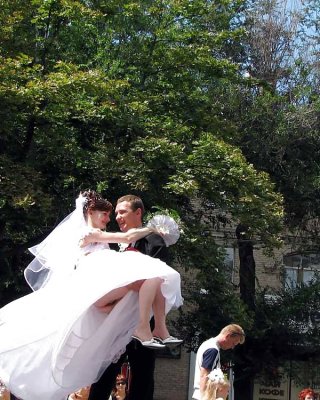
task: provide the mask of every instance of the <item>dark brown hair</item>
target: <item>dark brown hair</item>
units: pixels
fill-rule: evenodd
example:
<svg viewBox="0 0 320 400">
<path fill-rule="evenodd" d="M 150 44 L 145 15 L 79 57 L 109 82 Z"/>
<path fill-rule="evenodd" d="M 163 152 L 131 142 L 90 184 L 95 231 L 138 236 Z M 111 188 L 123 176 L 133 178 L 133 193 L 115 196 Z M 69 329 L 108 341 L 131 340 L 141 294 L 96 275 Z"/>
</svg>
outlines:
<svg viewBox="0 0 320 400">
<path fill-rule="evenodd" d="M 125 201 L 129 202 L 133 211 L 135 211 L 140 208 L 143 216 L 145 210 L 143 202 L 141 198 L 137 196 L 129 194 L 121 197 L 117 200 L 117 204 L 118 204 Z"/>
<path fill-rule="evenodd" d="M 85 218 L 89 210 L 96 211 L 94 210 L 102 211 L 106 211 L 111 212 L 113 208 L 111 203 L 107 200 L 103 198 L 100 194 L 92 190 L 88 190 L 80 193 L 82 194 L 81 195 L 86 198 L 85 205 L 84 203 L 83 210 L 83 211 Z"/>
<path fill-rule="evenodd" d="M 124 375 L 120 374 L 118 374 L 116 378 L 116 380 L 115 384 L 120 381 L 124 381 L 126 384 L 127 385 L 127 380 Z M 112 395 L 112 399 L 116 399 L 117 392 L 117 388 L 116 387 L 112 390 L 111 397 Z M 126 395 L 127 398 L 128 389 L 126 385 L 125 391 Z"/>
</svg>

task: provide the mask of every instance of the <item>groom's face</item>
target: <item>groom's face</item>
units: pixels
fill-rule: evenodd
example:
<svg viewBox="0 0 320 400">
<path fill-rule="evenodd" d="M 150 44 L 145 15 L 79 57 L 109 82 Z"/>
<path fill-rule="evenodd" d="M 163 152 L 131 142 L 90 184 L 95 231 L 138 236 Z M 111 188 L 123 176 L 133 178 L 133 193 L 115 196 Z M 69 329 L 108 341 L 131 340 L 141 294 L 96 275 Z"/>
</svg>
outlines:
<svg viewBox="0 0 320 400">
<path fill-rule="evenodd" d="M 118 203 L 115 210 L 116 220 L 118 224 L 121 231 L 126 233 L 129 229 L 134 228 L 140 227 L 142 223 L 142 217 L 141 210 L 139 207 L 138 209 L 134 211 L 131 207 L 131 203 L 127 201 L 123 201 L 123 202 Z"/>
</svg>

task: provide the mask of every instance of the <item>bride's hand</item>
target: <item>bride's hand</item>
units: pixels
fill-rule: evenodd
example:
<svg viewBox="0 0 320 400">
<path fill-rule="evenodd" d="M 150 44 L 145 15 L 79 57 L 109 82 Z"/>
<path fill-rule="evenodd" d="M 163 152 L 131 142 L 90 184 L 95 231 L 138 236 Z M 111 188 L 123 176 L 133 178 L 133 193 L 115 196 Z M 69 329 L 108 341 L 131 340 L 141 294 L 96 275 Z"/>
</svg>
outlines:
<svg viewBox="0 0 320 400">
<path fill-rule="evenodd" d="M 160 235 L 161 237 L 165 237 L 167 233 L 167 232 L 160 228 L 151 228 L 153 229 L 153 233 Z"/>
<path fill-rule="evenodd" d="M 91 243 L 96 242 L 100 236 L 102 231 L 99 229 L 95 229 L 93 228 L 88 232 L 80 239 L 79 244 L 80 248 L 82 248 L 86 246 Z"/>
</svg>

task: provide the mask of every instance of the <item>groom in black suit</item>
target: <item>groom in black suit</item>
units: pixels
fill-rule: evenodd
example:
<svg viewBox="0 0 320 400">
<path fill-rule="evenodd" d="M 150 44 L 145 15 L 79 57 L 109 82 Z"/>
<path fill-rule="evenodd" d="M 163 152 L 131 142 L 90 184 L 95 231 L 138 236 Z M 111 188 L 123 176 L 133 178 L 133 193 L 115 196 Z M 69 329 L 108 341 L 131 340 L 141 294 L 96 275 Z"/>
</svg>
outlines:
<svg viewBox="0 0 320 400">
<path fill-rule="evenodd" d="M 115 383 L 116 377 L 120 372 L 122 363 L 127 360 L 129 361 L 131 375 L 131 379 L 129 393 L 129 400 L 153 400 L 154 385 L 155 351 L 144 346 L 134 339 L 127 345 L 125 354 L 122 355 L 118 362 L 110 365 L 105 371 L 99 380 L 91 386 L 90 394 L 88 400 L 107 400 Z M 137 228 L 142 226 L 142 220 L 144 212 L 144 206 L 141 198 L 133 195 L 127 195 L 118 199 L 115 211 L 117 222 L 121 231 L 125 232 L 132 228 Z M 160 259 L 165 262 L 169 261 L 167 248 L 163 239 L 160 235 L 153 233 L 146 237 L 130 245 L 142 253 Z"/>
</svg>

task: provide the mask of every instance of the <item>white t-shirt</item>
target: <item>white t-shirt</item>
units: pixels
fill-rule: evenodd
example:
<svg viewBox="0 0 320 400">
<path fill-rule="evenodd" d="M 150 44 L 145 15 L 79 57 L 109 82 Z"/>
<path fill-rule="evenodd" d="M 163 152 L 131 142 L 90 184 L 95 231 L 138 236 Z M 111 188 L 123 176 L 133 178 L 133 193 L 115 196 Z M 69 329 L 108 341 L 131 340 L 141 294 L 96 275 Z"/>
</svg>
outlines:
<svg viewBox="0 0 320 400">
<path fill-rule="evenodd" d="M 194 381 L 194 388 L 193 399 L 199 400 L 201 399 L 200 390 L 200 375 L 201 367 L 206 369 L 210 371 L 216 368 L 220 368 L 220 348 L 217 342 L 217 338 L 211 338 L 201 344 L 197 352 L 196 359 Z"/>
</svg>

